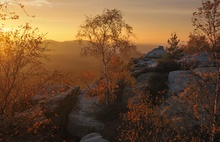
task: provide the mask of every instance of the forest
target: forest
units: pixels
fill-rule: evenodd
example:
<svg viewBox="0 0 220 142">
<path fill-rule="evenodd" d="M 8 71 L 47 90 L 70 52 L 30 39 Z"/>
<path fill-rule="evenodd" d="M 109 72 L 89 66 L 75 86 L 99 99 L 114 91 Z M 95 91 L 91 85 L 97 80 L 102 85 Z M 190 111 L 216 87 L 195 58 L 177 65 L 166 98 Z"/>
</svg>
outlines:
<svg viewBox="0 0 220 142">
<path fill-rule="evenodd" d="M 75 39 L 71 41 L 59 42 L 46 39 L 45 34 L 40 34 L 40 29 L 32 27 L 30 23 L 26 23 L 13 30 L 0 30 L 0 141 L 6 142 L 19 141 L 91 142 L 95 141 L 100 142 L 142 142 L 191 141 L 195 142 L 205 141 L 214 142 L 220 141 L 220 19 L 220 0 L 203 0 L 198 8 L 192 15 L 191 21 L 193 29 L 184 45 L 176 32 L 171 33 L 167 40 L 167 46 L 148 46 L 151 48 L 145 49 L 145 45 L 136 44 L 131 39 L 134 35 L 132 26 L 126 23 L 125 13 L 118 9 L 103 9 L 102 13 L 91 16 L 86 16 L 84 21 L 79 27 Z M 14 7 L 22 11 L 27 17 L 34 18 L 26 9 L 25 5 L 16 1 L 0 2 L 0 21 L 11 20 L 16 23 L 20 16 Z M 4 29 L 5 24 L 0 27 Z"/>
</svg>

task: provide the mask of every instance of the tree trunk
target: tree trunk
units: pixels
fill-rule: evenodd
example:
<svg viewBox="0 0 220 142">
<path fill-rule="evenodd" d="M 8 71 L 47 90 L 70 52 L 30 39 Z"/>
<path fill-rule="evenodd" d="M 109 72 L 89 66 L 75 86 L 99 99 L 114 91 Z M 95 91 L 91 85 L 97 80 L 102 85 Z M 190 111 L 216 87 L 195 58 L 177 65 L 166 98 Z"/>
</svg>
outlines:
<svg viewBox="0 0 220 142">
<path fill-rule="evenodd" d="M 106 105 L 109 105 L 109 94 L 110 96 L 109 91 L 108 85 L 107 72 L 107 64 L 105 63 L 103 63 L 104 70 L 103 71 L 105 82 L 105 101 Z"/>
<path fill-rule="evenodd" d="M 210 141 L 213 142 L 215 138 L 216 128 L 217 118 L 218 112 L 217 108 L 218 109 L 219 100 L 220 90 L 219 86 L 220 84 L 220 69 L 218 61 L 218 54 L 215 50 L 214 57 L 214 58 L 217 70 L 216 83 L 215 96 L 214 100 L 213 113 L 212 128 L 211 136 Z"/>
</svg>

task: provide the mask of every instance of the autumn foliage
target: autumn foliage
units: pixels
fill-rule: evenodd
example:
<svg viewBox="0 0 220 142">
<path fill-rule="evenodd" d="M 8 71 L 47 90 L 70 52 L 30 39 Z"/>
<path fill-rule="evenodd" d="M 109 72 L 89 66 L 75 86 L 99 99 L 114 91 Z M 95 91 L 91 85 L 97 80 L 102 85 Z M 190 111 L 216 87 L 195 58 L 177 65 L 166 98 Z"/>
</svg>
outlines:
<svg viewBox="0 0 220 142">
<path fill-rule="evenodd" d="M 119 85 L 126 84 L 128 85 L 134 83 L 134 79 L 131 77 L 130 73 L 129 68 L 125 62 L 118 56 L 114 56 L 110 62 L 108 66 L 108 73 L 107 71 L 108 80 L 109 100 L 109 104 L 113 104 L 116 99 L 118 98 L 117 93 L 121 86 Z M 88 93 L 90 97 L 97 97 L 98 101 L 101 103 L 105 103 L 105 94 L 106 90 L 105 83 L 106 82 L 105 78 L 101 78 L 93 84 L 89 89 Z"/>
<path fill-rule="evenodd" d="M 79 41 L 86 40 L 90 41 L 88 45 L 82 48 L 82 55 L 87 56 L 92 56 L 99 60 L 102 64 L 102 68 L 100 69 L 101 73 L 101 79 L 98 86 L 100 86 L 99 90 L 103 90 L 100 92 L 100 96 L 105 96 L 105 105 L 109 105 L 114 97 L 112 94 L 117 87 L 115 84 L 114 80 L 110 79 L 114 76 L 107 76 L 112 72 L 108 69 L 111 69 L 109 65 L 114 59 L 117 52 L 129 50 L 135 51 L 133 49 L 135 48 L 129 39 L 132 34 L 132 27 L 126 23 L 124 19 L 123 14 L 120 10 L 114 9 L 105 9 L 101 15 L 97 15 L 93 17 L 91 16 L 87 16 L 85 21 L 80 27 L 77 36 L 76 36 Z"/>
<path fill-rule="evenodd" d="M 54 138 L 54 133 L 58 128 L 55 126 L 48 125 L 51 123 L 51 119 L 46 117 L 45 113 L 47 110 L 36 104 L 32 99 L 33 96 L 40 95 L 44 96 L 50 93 L 60 93 L 64 88 L 57 88 L 58 84 L 68 84 L 72 81 L 65 82 L 66 79 L 69 78 L 67 74 L 62 73 L 58 71 L 50 72 L 44 68 L 44 63 L 48 60 L 47 43 L 44 42 L 45 34 L 39 34 L 39 29 L 31 27 L 29 23 L 9 31 L 0 31 L 0 141 L 27 141 L 36 139 L 41 141 L 45 138 Z M 5 20 L 11 19 L 14 20 L 18 19 L 19 17 L 15 12 L 11 11 L 11 5 L 18 6 L 26 13 L 23 6 L 15 1 L 13 2 L 0 2 L 0 19 Z"/>
</svg>

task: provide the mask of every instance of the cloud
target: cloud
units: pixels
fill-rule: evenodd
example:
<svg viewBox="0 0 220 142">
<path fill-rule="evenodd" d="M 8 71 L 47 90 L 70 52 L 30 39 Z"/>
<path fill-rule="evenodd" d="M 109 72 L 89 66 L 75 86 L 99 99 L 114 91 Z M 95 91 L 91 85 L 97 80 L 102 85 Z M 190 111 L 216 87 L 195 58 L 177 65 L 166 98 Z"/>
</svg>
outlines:
<svg viewBox="0 0 220 142">
<path fill-rule="evenodd" d="M 27 5 L 40 7 L 44 5 L 52 6 L 52 4 L 47 0 L 29 0 L 27 1 L 23 1 L 22 4 Z"/>
</svg>

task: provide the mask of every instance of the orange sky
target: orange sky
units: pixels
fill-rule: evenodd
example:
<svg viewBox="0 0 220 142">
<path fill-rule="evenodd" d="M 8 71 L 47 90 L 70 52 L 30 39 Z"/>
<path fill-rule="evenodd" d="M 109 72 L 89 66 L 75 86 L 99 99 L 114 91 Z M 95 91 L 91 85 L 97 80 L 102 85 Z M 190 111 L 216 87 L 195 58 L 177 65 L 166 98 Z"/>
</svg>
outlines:
<svg viewBox="0 0 220 142">
<path fill-rule="evenodd" d="M 47 33 L 46 38 L 55 40 L 60 41 L 70 40 L 74 40 L 77 30 L 79 26 L 85 19 L 85 15 L 91 15 L 93 16 L 102 12 L 104 8 L 116 8 L 123 11 L 125 15 L 124 17 L 127 23 L 132 26 L 137 39 L 133 39 L 135 43 L 155 44 L 162 45 L 166 44 L 167 40 L 170 36 L 171 33 L 176 32 L 181 40 L 186 41 L 188 37 L 189 33 L 193 31 L 193 29 L 191 21 L 192 13 L 196 11 L 201 4 L 201 0 L 17 0 L 17 2 L 23 3 L 27 12 L 31 15 L 35 15 L 37 17 L 33 18 L 27 16 L 19 9 L 13 7 L 20 15 L 20 19 L 15 21 L 9 20 L 5 22 L 0 21 L 5 24 L 6 27 L 13 27 L 30 22 L 33 27 L 38 27 L 42 33 Z M 10 1 L 8 0 L 2 0 L 5 1 Z"/>
</svg>

